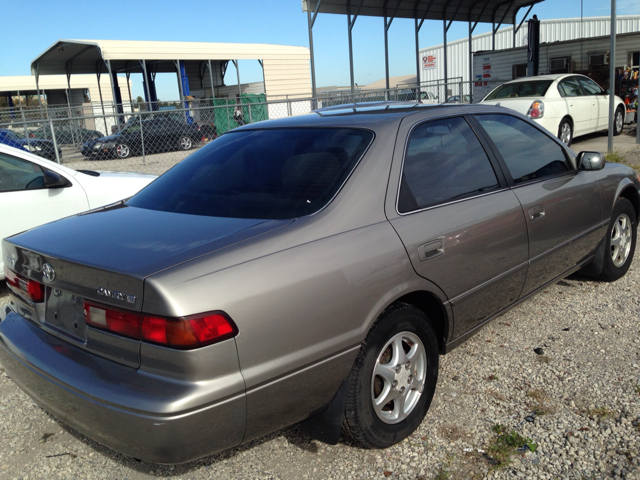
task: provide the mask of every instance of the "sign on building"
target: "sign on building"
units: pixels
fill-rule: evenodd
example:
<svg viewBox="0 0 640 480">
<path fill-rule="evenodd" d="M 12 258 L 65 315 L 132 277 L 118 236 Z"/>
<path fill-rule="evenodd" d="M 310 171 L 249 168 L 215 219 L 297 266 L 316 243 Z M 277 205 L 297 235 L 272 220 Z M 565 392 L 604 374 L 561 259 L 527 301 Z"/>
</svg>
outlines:
<svg viewBox="0 0 640 480">
<path fill-rule="evenodd" d="M 423 61 L 423 69 L 428 70 L 437 68 L 436 67 L 436 56 L 434 55 L 424 55 L 422 59 Z"/>
</svg>

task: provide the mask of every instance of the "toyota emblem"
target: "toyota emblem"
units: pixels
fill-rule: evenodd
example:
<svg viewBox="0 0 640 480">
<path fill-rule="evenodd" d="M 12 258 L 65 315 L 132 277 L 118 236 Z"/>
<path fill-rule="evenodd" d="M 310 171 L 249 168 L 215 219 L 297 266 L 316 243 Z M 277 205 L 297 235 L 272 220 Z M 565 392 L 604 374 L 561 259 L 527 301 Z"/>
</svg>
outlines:
<svg viewBox="0 0 640 480">
<path fill-rule="evenodd" d="M 52 282 L 55 278 L 56 274 L 54 269 L 50 264 L 46 263 L 42 266 L 42 270 L 44 277 L 47 281 Z"/>
</svg>

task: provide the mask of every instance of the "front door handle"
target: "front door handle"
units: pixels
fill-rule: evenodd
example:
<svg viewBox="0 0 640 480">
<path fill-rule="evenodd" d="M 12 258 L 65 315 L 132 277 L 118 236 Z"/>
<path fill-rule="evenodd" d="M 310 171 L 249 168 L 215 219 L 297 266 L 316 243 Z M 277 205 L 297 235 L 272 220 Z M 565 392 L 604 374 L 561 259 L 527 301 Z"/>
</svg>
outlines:
<svg viewBox="0 0 640 480">
<path fill-rule="evenodd" d="M 532 221 L 542 218 L 545 216 L 544 206 L 540 205 L 541 206 L 537 206 L 533 207 L 528 210 L 529 216 Z"/>
<path fill-rule="evenodd" d="M 445 239 L 442 238 L 429 242 L 418 247 L 418 251 L 419 257 L 421 261 L 425 261 L 439 256 L 444 254 L 444 240 Z"/>
</svg>

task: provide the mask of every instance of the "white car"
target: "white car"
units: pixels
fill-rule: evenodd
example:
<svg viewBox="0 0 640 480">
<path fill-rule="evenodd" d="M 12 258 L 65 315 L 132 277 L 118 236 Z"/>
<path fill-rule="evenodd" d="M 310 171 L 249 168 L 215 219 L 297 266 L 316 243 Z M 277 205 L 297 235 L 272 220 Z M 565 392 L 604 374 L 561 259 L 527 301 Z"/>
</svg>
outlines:
<svg viewBox="0 0 640 480">
<path fill-rule="evenodd" d="M 0 239 L 58 219 L 112 203 L 131 196 L 158 177 L 154 175 L 136 173 L 116 172 L 77 171 L 13 147 L 0 144 L 0 208 L 1 213 L 0 230 Z M 4 279 L 4 258 L 0 258 L 0 280 Z"/>
<path fill-rule="evenodd" d="M 502 84 L 489 93 L 480 103 L 485 104 L 504 106 L 526 115 L 555 135 L 569 147 L 575 137 L 599 131 L 608 130 L 609 110 L 609 96 L 595 81 L 583 75 L 573 74 L 556 74 L 522 78 Z M 614 135 L 621 135 L 623 127 L 625 108 L 623 100 L 615 96 Z"/>
</svg>

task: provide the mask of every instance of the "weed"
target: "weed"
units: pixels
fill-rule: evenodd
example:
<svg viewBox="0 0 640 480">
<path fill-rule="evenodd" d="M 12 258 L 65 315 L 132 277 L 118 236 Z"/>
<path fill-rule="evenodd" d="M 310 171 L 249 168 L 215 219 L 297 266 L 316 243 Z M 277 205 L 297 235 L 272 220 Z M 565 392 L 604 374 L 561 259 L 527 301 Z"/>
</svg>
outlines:
<svg viewBox="0 0 640 480">
<path fill-rule="evenodd" d="M 434 478 L 434 480 L 449 480 L 450 478 L 450 474 L 446 469 L 445 467 L 441 467 L 440 469 Z"/>
<path fill-rule="evenodd" d="M 635 393 L 640 394 L 640 384 L 636 383 L 634 383 L 633 386 Z"/>
<path fill-rule="evenodd" d="M 492 390 L 488 392 L 488 396 L 489 395 L 496 399 L 500 401 L 506 402 L 507 400 L 505 396 L 497 391 Z"/>
<path fill-rule="evenodd" d="M 596 407 L 598 408 L 588 409 L 584 412 L 586 416 L 592 418 L 596 418 L 603 419 L 614 415 L 613 411 L 605 407 Z"/>
<path fill-rule="evenodd" d="M 622 163 L 624 159 L 624 157 L 619 150 L 615 150 L 606 154 L 605 159 L 608 162 L 618 163 Z"/>
<path fill-rule="evenodd" d="M 498 379 L 497 375 L 493 374 L 492 374 L 487 377 L 486 378 L 487 381 L 497 381 Z"/>
<path fill-rule="evenodd" d="M 535 414 L 537 415 L 554 414 L 556 411 L 554 407 L 549 403 L 546 392 L 540 389 L 535 389 L 528 392 L 527 396 L 536 402 L 531 406 Z"/>
<path fill-rule="evenodd" d="M 513 429 L 508 431 L 506 427 L 499 424 L 492 426 L 492 430 L 497 436 L 492 442 L 488 449 L 491 455 L 497 462 L 493 468 L 502 468 L 510 465 L 510 457 L 517 453 L 517 449 L 525 445 L 532 451 L 536 451 L 537 445 L 529 438 L 525 438 Z"/>
<path fill-rule="evenodd" d="M 550 358 L 549 357 L 545 355 L 542 355 L 537 357 L 537 361 L 540 363 L 548 364 L 550 362 Z"/>
<path fill-rule="evenodd" d="M 465 436 L 466 432 L 456 425 L 444 425 L 438 428 L 440 434 L 450 442 L 453 442 L 462 438 Z"/>
</svg>

